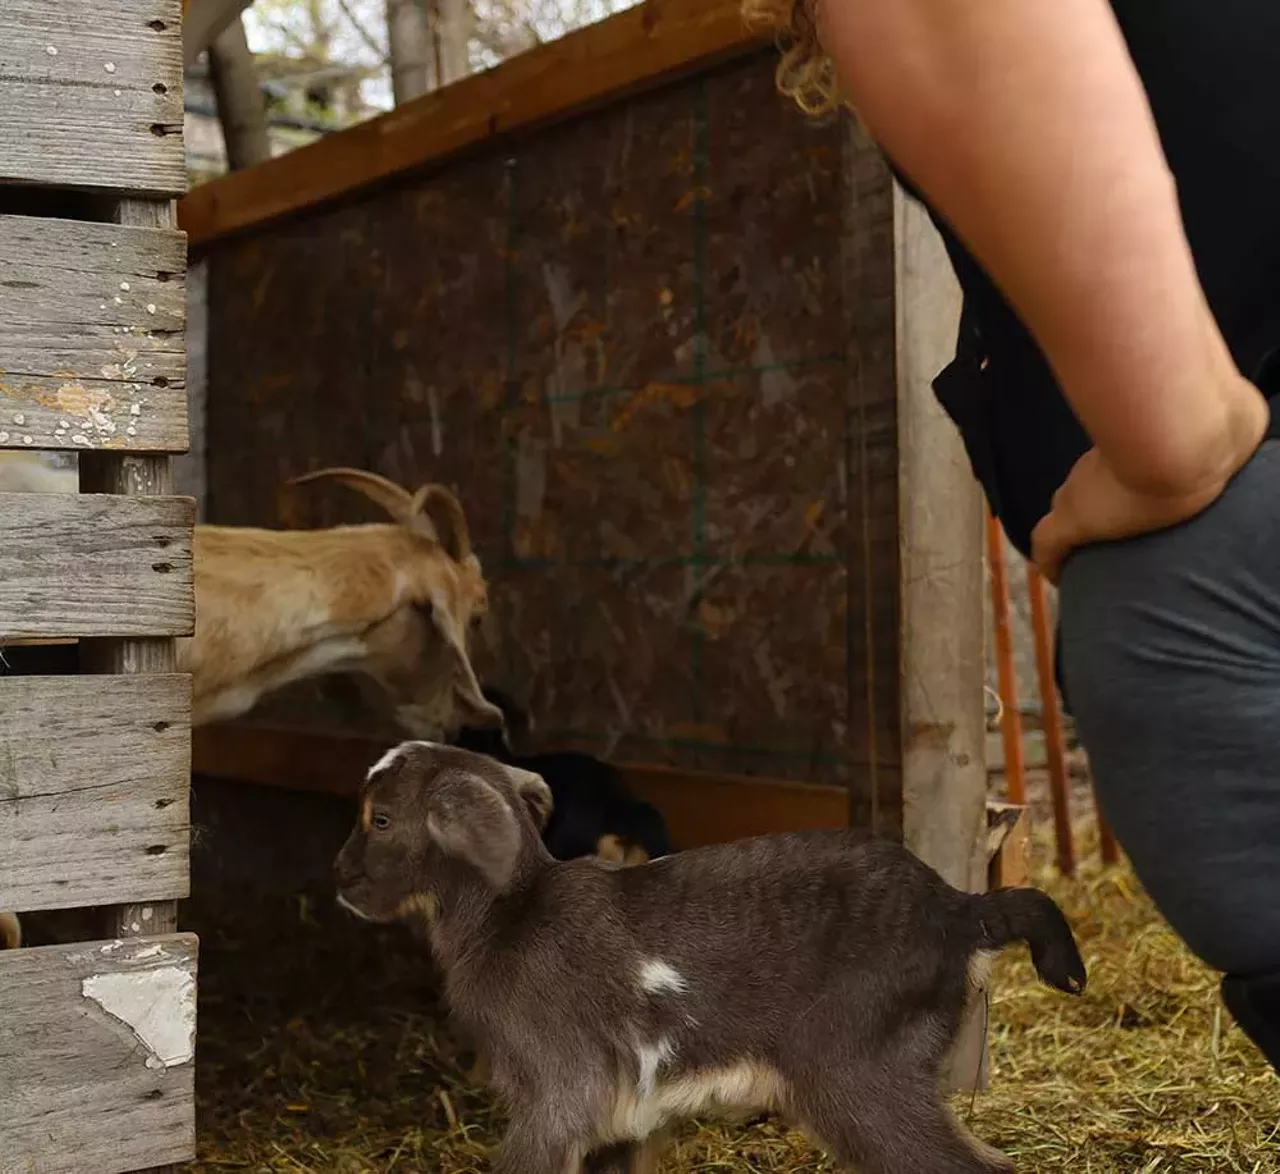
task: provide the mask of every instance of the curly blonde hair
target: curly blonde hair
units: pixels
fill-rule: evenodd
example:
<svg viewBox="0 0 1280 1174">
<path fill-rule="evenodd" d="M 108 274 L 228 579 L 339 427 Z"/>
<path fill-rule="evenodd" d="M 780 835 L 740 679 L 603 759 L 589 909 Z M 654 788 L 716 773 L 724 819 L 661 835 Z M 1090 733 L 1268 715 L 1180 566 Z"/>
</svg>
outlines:
<svg viewBox="0 0 1280 1174">
<path fill-rule="evenodd" d="M 782 55 L 775 73 L 777 90 L 793 101 L 806 114 L 814 117 L 827 115 L 848 104 L 840 91 L 833 63 L 820 44 L 815 8 L 819 0 L 742 0 L 741 12 L 749 27 L 762 33 L 772 32 Z"/>
</svg>

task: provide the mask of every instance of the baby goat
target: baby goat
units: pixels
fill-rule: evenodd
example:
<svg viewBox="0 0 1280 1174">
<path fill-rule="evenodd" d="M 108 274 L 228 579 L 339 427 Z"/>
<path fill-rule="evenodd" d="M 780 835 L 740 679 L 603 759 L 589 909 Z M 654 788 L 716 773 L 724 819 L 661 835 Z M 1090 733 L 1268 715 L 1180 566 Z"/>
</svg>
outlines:
<svg viewBox="0 0 1280 1174">
<path fill-rule="evenodd" d="M 685 852 L 637 868 L 609 869 L 591 860 L 555 862 L 538 836 L 552 796 L 535 774 L 451 747 L 409 741 L 376 763 L 362 788 L 358 821 L 335 863 L 339 899 L 370 922 L 404 920 L 425 926 L 455 1015 L 491 1058 L 493 1081 L 511 1116 L 494 1174 L 559 1174 L 652 1169 L 666 1124 L 708 1111 L 776 1112 L 805 1126 L 840 1161 L 869 1174 L 986 1174 L 1013 1169 L 1009 1159 L 964 1132 L 942 1101 L 941 1074 L 969 999 L 976 997 L 992 954 L 1012 941 L 1027 941 L 1041 979 L 1066 992 L 1083 991 L 1087 974 L 1066 919 L 1051 898 L 1031 888 L 972 895 L 954 889 L 898 844 L 843 830 L 770 836 Z"/>
<path fill-rule="evenodd" d="M 511 746 L 519 746 L 530 726 L 528 716 L 508 694 L 486 685 L 482 695 L 503 713 L 504 727 L 465 727 L 454 741 L 456 745 L 541 776 L 551 790 L 553 807 L 542 837 L 552 856 L 561 861 L 594 855 L 610 863 L 630 866 L 671 854 L 672 849 L 662 815 L 651 805 L 630 795 L 616 767 L 588 754 L 569 751 L 517 756 Z"/>
</svg>

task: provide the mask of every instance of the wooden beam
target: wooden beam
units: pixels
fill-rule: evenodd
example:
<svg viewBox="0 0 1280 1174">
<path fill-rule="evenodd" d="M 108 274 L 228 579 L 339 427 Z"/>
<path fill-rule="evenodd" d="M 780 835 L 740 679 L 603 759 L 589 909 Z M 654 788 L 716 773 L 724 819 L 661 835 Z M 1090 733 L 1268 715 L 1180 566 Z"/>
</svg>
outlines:
<svg viewBox="0 0 1280 1174">
<path fill-rule="evenodd" d="M 629 789 L 661 810 L 674 844 L 682 849 L 755 835 L 813 828 L 847 826 L 848 817 L 847 795 L 844 788 L 804 784 L 791 781 L 705 773 L 644 764 L 617 763 Z M 193 773 L 222 779 L 353 797 L 370 766 L 390 747 L 386 740 L 228 722 L 193 730 Z"/>
<path fill-rule="evenodd" d="M 898 398 L 901 627 L 900 631 L 903 827 L 905 845 L 958 889 L 982 892 L 988 884 L 985 737 L 983 706 L 984 654 L 983 507 L 959 435 L 932 393 L 932 380 L 952 355 L 960 306 L 959 289 L 941 240 L 924 210 L 894 185 L 896 356 Z M 985 1089 L 989 1082 L 985 1006 L 982 999 L 972 999 L 949 1059 L 945 1079 L 949 1090 Z"/>
<path fill-rule="evenodd" d="M 895 186 L 895 210 L 900 491 L 901 629 L 904 836 L 907 846 L 957 888 L 981 891 L 985 886 L 986 792 L 984 686 L 984 520 L 982 500 L 956 429 L 938 403 L 930 385 L 953 351 L 960 306 L 959 288 L 941 240 L 923 209 Z"/>
<path fill-rule="evenodd" d="M 338 198 L 405 171 L 438 162 L 506 134 L 561 120 L 629 94 L 762 47 L 768 43 L 745 29 L 738 0 L 647 0 L 638 6 L 413 101 L 386 114 L 255 167 L 198 186 L 179 206 L 179 222 L 193 247 Z"/>
<path fill-rule="evenodd" d="M 239 17 L 242 11 L 251 6 L 253 0 L 184 0 L 182 36 L 184 65 L 189 66 L 210 46 L 217 36 Z"/>
<path fill-rule="evenodd" d="M 144 504 L 126 499 L 150 496 L 156 504 L 183 508 L 181 533 L 176 543 L 171 538 L 151 569 L 166 578 L 185 577 L 184 593 L 177 597 L 181 602 L 182 627 L 175 629 L 158 606 L 136 607 L 143 622 L 117 633 L 137 638 L 85 640 L 80 647 L 82 665 L 92 671 L 114 674 L 170 674 L 176 669 L 176 646 L 172 636 L 192 634 L 194 627 L 194 598 L 191 580 L 190 548 L 193 540 L 194 502 L 190 499 L 164 497 L 173 491 L 171 460 L 167 455 L 143 456 L 93 451 L 82 453 L 79 463 L 80 490 L 84 493 L 124 495 L 118 503 L 120 507 Z M 172 932 L 177 928 L 177 903 L 169 901 L 153 905 L 128 903 L 106 909 L 106 933 L 123 939 L 143 933 Z M 124 200 L 117 201 L 112 216 L 117 224 L 160 229 L 173 229 L 176 210 L 170 201 Z M 195 1157 L 194 1120 L 171 1140 L 184 1161 Z M 188 557 L 185 563 L 169 557 L 166 549 L 185 543 Z M 152 1166 L 152 1174 L 171 1174 L 171 1165 Z M 189 833 L 182 836 L 189 848 Z"/>
</svg>

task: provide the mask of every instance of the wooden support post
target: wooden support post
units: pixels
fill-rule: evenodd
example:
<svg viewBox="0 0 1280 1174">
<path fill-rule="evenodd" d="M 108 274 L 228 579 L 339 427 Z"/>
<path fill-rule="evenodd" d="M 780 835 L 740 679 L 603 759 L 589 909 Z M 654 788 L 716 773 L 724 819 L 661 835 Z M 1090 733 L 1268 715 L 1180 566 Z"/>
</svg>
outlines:
<svg viewBox="0 0 1280 1174">
<path fill-rule="evenodd" d="M 134 495 L 167 495 L 172 493 L 171 460 L 165 455 L 125 455 L 99 451 L 80 453 L 80 492 Z M 174 640 L 166 639 L 86 640 L 80 644 L 83 670 L 104 673 L 174 673 L 176 660 Z M 177 903 L 171 901 L 141 905 L 128 904 L 108 909 L 104 932 L 106 937 L 117 938 L 172 933 L 177 929 Z M 172 201 L 130 200 L 117 201 L 114 219 L 119 224 L 172 229 L 176 223 L 176 210 Z M 177 1166 L 154 1167 L 148 1174 L 172 1174 L 181 1168 Z"/>
<path fill-rule="evenodd" d="M 1003 712 L 1001 722 L 1007 792 L 1010 802 L 1017 805 L 1025 805 L 1025 775 L 1022 728 L 1013 655 L 1008 578 L 1000 524 L 988 510 L 986 514 L 987 549 L 991 580 L 991 592 L 997 660 L 998 684 Z"/>
<path fill-rule="evenodd" d="M 1034 565 L 1029 562 L 1026 567 L 1041 700 L 1043 730 L 1053 807 L 1057 861 L 1060 871 L 1067 876 L 1075 875 L 1075 856 L 1070 811 L 1068 778 L 1060 707 L 1053 667 L 1053 652 L 1044 580 Z"/>
<path fill-rule="evenodd" d="M 940 239 L 923 210 L 894 186 L 900 516 L 902 785 L 904 841 L 911 850 L 957 888 L 984 891 L 987 879 L 986 736 L 983 699 L 985 664 L 983 632 L 983 505 L 959 436 L 936 400 L 931 384 L 953 349 L 959 310 L 959 290 Z M 949 1061 L 948 1087 L 969 1090 L 988 1085 L 984 1001 L 973 1000 Z"/>
</svg>

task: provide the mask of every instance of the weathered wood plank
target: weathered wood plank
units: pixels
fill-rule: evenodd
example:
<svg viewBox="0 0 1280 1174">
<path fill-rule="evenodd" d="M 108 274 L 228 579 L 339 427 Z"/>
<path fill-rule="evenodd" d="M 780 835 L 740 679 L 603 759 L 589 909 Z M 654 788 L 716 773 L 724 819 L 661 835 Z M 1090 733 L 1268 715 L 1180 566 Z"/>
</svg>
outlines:
<svg viewBox="0 0 1280 1174">
<path fill-rule="evenodd" d="M 120 498 L 108 495 L 4 494 L 0 494 L 0 638 L 56 636 L 182 636 L 193 632 L 192 537 L 194 500 L 180 497 Z"/>
<path fill-rule="evenodd" d="M 133 496 L 173 494 L 172 459 L 164 455 L 145 456 L 97 451 L 84 453 L 79 462 L 80 492 Z M 115 674 L 148 674 L 171 673 L 175 667 L 176 648 L 172 639 L 86 639 L 81 649 L 81 664 L 91 671 Z M 172 201 L 126 199 L 117 202 L 112 211 L 115 223 L 145 228 L 173 229 L 176 211 Z M 106 910 L 106 934 L 126 938 L 147 932 L 147 907 L 130 902 Z M 158 904 L 151 910 L 156 930 L 172 931 L 177 929 L 177 904 L 171 901 Z M 150 1174 L 173 1174 L 177 1167 L 160 1163 L 150 1168 Z M 193 510 L 186 532 L 189 541 L 192 536 Z"/>
<path fill-rule="evenodd" d="M 178 196 L 187 189 L 183 146 L 183 73 L 179 0 L 5 0 L 0 53 L 0 180 Z"/>
<path fill-rule="evenodd" d="M 185 451 L 188 443 L 185 385 L 186 247 L 182 234 L 172 230 L 0 215 L 0 448 L 92 449 L 101 448 L 146 451 Z"/>
<path fill-rule="evenodd" d="M 958 434 L 933 395 L 931 381 L 951 357 L 959 314 L 959 290 L 942 243 L 924 211 L 895 185 L 895 230 L 900 507 L 901 611 L 901 722 L 903 734 L 904 839 L 909 847 L 959 889 L 982 890 L 985 886 L 986 795 L 984 685 L 984 519 L 982 501 Z"/>
<path fill-rule="evenodd" d="M 924 211 L 894 186 L 894 238 L 899 479 L 901 630 L 900 634 L 903 834 L 907 846 L 957 888 L 981 892 L 987 884 L 985 726 L 982 695 L 985 676 L 984 634 L 983 507 L 960 438 L 932 393 L 932 381 L 951 356 L 959 314 L 959 290 L 942 243 Z M 971 1000 L 945 1074 L 948 1088 L 967 1091 L 989 1086 L 984 1000 Z"/>
<path fill-rule="evenodd" d="M 25 1174 L 115 1174 L 157 1164 L 192 1160 L 194 1156 L 194 1079 L 196 943 L 195 935 L 174 935 L 0 952 L 0 1107 L 0 1169 Z"/>
<path fill-rule="evenodd" d="M 0 908 L 34 910 L 184 898 L 188 893 L 190 740 L 190 678 L 184 674 L 122 676 L 65 676 L 0 678 L 0 720 L 5 732 L 0 748 Z"/>
</svg>

